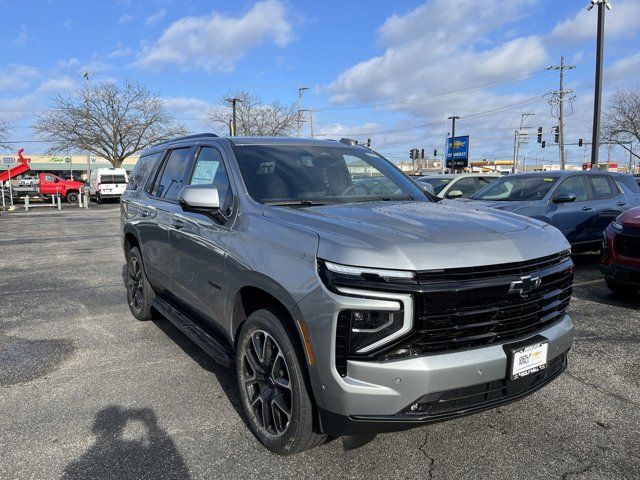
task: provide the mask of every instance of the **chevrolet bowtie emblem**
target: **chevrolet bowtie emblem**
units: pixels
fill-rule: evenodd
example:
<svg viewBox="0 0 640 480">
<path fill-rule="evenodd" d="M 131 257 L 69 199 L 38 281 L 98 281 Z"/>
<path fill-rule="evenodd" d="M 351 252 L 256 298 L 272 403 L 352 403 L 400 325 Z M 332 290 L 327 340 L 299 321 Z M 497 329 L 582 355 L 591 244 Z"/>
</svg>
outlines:
<svg viewBox="0 0 640 480">
<path fill-rule="evenodd" d="M 530 275 L 526 275 L 528 276 L 523 276 L 518 280 L 511 282 L 510 286 L 509 293 L 516 293 L 522 296 L 530 292 L 534 289 L 540 286 L 541 282 L 541 277 L 533 277 Z"/>
</svg>

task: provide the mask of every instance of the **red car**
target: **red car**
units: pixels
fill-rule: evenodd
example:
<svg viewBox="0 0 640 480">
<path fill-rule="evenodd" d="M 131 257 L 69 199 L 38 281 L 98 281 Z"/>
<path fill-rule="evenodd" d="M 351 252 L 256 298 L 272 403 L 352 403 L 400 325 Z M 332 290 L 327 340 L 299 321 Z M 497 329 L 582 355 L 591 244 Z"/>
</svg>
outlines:
<svg viewBox="0 0 640 480">
<path fill-rule="evenodd" d="M 605 237 L 600 265 L 600 269 L 604 275 L 607 285 L 614 293 L 633 297 L 640 289 L 640 207 L 627 210 L 616 218 L 605 230 Z"/>
</svg>

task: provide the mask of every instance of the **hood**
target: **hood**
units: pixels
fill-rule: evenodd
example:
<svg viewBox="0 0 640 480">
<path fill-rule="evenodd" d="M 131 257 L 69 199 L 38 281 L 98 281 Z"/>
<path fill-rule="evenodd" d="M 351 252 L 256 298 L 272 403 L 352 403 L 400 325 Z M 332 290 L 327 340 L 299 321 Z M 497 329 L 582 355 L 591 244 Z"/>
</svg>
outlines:
<svg viewBox="0 0 640 480">
<path fill-rule="evenodd" d="M 635 228 L 640 228 L 640 207 L 636 207 L 628 210 L 620 215 L 616 220 L 620 224 L 624 226 Z"/>
<path fill-rule="evenodd" d="M 476 200 L 465 198 L 467 199 L 450 200 L 446 200 L 447 203 L 456 202 L 462 202 L 469 208 L 491 208 L 504 211 L 515 212 L 520 209 L 534 206 L 535 202 L 533 201 L 498 201 Z"/>
<path fill-rule="evenodd" d="M 517 215 L 484 208 L 474 209 L 452 202 L 448 204 L 423 202 L 366 202 L 362 203 L 301 208 L 265 207 L 264 216 L 302 226 L 317 233 L 320 239 L 318 254 L 320 258 L 349 265 L 416 270 L 439 268 L 451 268 L 521 261 L 549 255 L 570 247 L 563 236 L 556 229 L 541 222 Z"/>
</svg>

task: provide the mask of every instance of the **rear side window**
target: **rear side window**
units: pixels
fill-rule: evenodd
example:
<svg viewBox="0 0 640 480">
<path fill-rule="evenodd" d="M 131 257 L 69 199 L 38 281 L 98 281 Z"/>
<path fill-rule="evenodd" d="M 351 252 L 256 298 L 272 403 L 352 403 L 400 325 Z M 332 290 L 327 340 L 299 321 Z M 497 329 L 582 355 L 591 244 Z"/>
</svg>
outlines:
<svg viewBox="0 0 640 480">
<path fill-rule="evenodd" d="M 159 160 L 163 152 L 158 152 L 140 157 L 129 177 L 129 182 L 127 186 L 127 190 L 137 190 L 139 186 L 143 184 L 145 179 L 150 171 L 151 171 Z"/>
<path fill-rule="evenodd" d="M 105 175 L 101 176 L 100 181 L 101 184 L 122 184 L 126 183 L 126 179 L 124 175 L 117 174 L 115 175 Z"/>
<path fill-rule="evenodd" d="M 183 148 L 171 150 L 163 166 L 162 170 L 158 176 L 151 192 L 151 195 L 168 200 L 176 200 L 179 192 L 183 185 L 183 181 L 189 161 L 191 148 Z"/>
<path fill-rule="evenodd" d="M 630 175 L 621 175 L 616 177 L 615 177 L 617 181 L 623 184 L 632 192 L 636 193 L 640 193 L 640 189 L 639 187 L 640 181 L 640 177 L 635 178 Z"/>
<path fill-rule="evenodd" d="M 613 182 L 607 176 L 601 175 L 589 175 L 587 178 L 591 185 L 593 194 L 593 199 L 597 200 L 610 198 L 618 194 L 617 188 Z"/>
</svg>

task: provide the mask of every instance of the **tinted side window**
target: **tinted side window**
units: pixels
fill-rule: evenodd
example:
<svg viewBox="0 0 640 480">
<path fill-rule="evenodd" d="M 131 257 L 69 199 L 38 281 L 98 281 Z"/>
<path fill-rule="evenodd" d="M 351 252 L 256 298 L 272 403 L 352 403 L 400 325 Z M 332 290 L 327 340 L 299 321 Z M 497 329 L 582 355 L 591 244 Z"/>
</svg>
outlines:
<svg viewBox="0 0 640 480">
<path fill-rule="evenodd" d="M 610 198 L 618 194 L 617 189 L 607 176 L 595 175 L 589 175 L 588 180 L 591 185 L 593 193 L 593 199 L 605 199 Z"/>
<path fill-rule="evenodd" d="M 169 200 L 173 200 L 177 199 L 178 194 L 183 185 L 183 181 L 188 165 L 191 148 L 182 148 L 170 151 L 162 169 L 151 193 L 152 195 Z"/>
<path fill-rule="evenodd" d="M 563 181 L 558 188 L 555 194 L 556 197 L 560 195 L 575 195 L 577 201 L 584 201 L 588 200 L 588 194 L 582 176 L 573 176 Z"/>
<path fill-rule="evenodd" d="M 617 181 L 623 184 L 632 192 L 636 193 L 640 192 L 640 188 L 637 187 L 640 185 L 640 177 L 635 178 L 630 175 L 622 175 L 616 177 L 616 181 Z"/>
<path fill-rule="evenodd" d="M 228 210 L 231 203 L 231 195 L 230 184 L 222 156 L 218 149 L 211 147 L 202 147 L 199 152 L 197 158 L 190 181 L 190 185 L 208 184 L 212 184 L 217 188 L 220 202 L 220 211 L 225 212 Z"/>
<path fill-rule="evenodd" d="M 479 183 L 480 188 L 482 188 L 487 185 L 491 183 L 496 180 L 496 178 L 490 177 L 478 177 L 477 179 Z"/>
<path fill-rule="evenodd" d="M 133 170 L 129 178 L 129 182 L 127 186 L 127 190 L 137 190 L 147 176 L 150 170 L 152 170 L 162 154 L 162 152 L 151 154 L 140 157 Z"/>
</svg>

